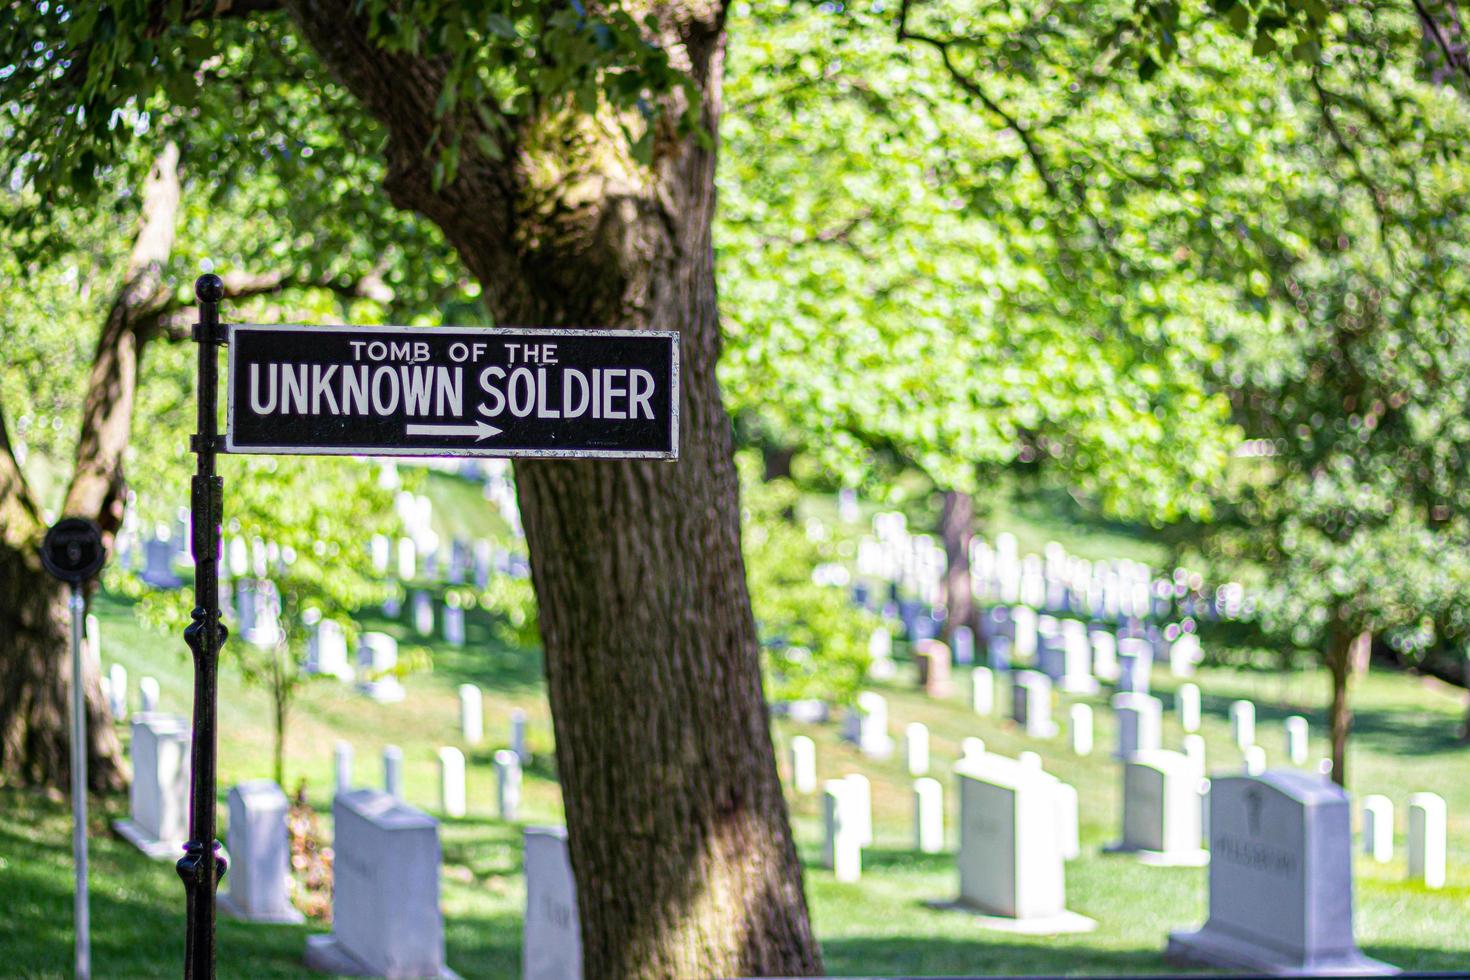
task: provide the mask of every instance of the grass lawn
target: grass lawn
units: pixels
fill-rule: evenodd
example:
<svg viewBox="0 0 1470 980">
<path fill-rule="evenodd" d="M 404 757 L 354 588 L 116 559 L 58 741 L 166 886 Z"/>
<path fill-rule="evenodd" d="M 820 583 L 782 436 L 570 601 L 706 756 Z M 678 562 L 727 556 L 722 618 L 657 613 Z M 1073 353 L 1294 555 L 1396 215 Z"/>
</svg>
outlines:
<svg viewBox="0 0 1470 980">
<path fill-rule="evenodd" d="M 969 916 L 928 905 L 954 897 L 958 883 L 952 854 L 920 856 L 911 849 L 911 784 L 899 757 L 875 763 L 837 739 L 837 726 L 778 725 L 777 740 L 784 775 L 786 740 L 799 731 L 816 739 L 821 778 L 863 771 L 873 782 L 876 835 L 859 884 L 839 884 L 818 864 L 821 829 L 816 797 L 793 798 L 791 807 L 814 918 L 832 974 L 1081 973 L 1168 972 L 1159 955 L 1168 929 L 1197 925 L 1205 915 L 1205 870 L 1146 867 L 1130 858 L 1099 853 L 1119 829 L 1120 769 L 1106 754 L 1114 739 L 1112 717 L 1094 697 L 1097 752 L 1088 758 L 1072 757 L 1065 734 L 1048 740 L 1027 739 L 1000 717 L 975 717 L 961 696 L 936 703 L 903 680 L 877 687 L 889 698 L 891 733 L 918 719 L 930 727 L 934 774 L 945 783 L 951 849 L 957 803 L 948 773 L 964 736 L 981 736 L 990 750 L 1013 756 L 1026 748 L 1041 752 L 1048 770 L 1078 787 L 1083 856 L 1066 867 L 1069 907 L 1099 920 L 1095 933 L 1062 937 L 1023 937 L 980 931 Z M 550 726 L 536 655 L 499 646 L 473 612 L 464 652 L 433 644 L 435 671 L 407 679 L 408 699 L 398 706 L 376 705 L 333 681 L 309 685 L 297 706 L 289 743 L 289 783 L 305 778 L 310 800 L 328 817 L 333 743 L 344 738 L 355 746 L 357 783 L 380 784 L 382 746 L 395 743 L 405 750 L 406 794 L 410 802 L 438 813 L 435 748 L 458 743 L 456 684 L 471 680 L 485 689 L 487 742 L 468 752 L 470 815 L 443 823 L 443 891 L 448 963 L 467 977 L 517 977 L 523 891 L 518 828 L 493 818 L 492 753 L 507 740 L 511 708 L 528 710 L 533 762 L 524 786 L 524 816 L 528 823 L 560 822 Z M 1444 926 L 1463 917 L 1470 895 L 1470 753 L 1452 740 L 1461 694 L 1402 675 L 1374 674 L 1357 690 L 1358 729 L 1350 770 L 1354 793 L 1383 792 L 1395 801 L 1400 843 L 1393 862 L 1382 866 L 1358 859 L 1356 929 L 1366 952 L 1409 969 L 1470 969 L 1470 936 Z M 64 800 L 5 789 L 0 796 L 0 948 L 9 953 L 0 975 L 63 976 L 71 963 L 69 814 Z M 109 823 L 126 809 L 125 798 L 94 803 L 92 822 L 94 960 L 99 977 L 168 976 L 178 973 L 183 890 L 169 864 L 149 861 L 110 834 Z M 1281 718 L 1301 712 L 1313 721 L 1313 759 L 1325 753 L 1325 682 L 1320 675 L 1221 670 L 1200 672 L 1210 767 L 1235 768 L 1240 760 L 1229 739 L 1227 705 L 1238 696 L 1257 701 L 1259 739 L 1276 764 L 1285 756 Z M 122 661 L 133 682 L 146 673 L 160 678 L 163 710 L 185 712 L 191 683 L 183 645 L 136 624 L 128 604 L 101 600 L 105 662 Z M 267 700 L 227 666 L 221 677 L 220 803 L 229 784 L 270 774 Z M 1429 787 L 1447 797 L 1450 819 L 1450 882 L 1437 893 L 1406 884 L 1403 839 L 1407 795 Z M 299 961 L 308 926 L 261 926 L 222 921 L 219 942 L 221 976 L 265 977 L 306 975 Z M 1171 706 L 1174 680 L 1156 671 L 1155 690 Z M 1177 746 L 1181 733 L 1171 712 L 1165 723 L 1165 743 Z M 403 623 L 372 624 L 408 638 Z M 1070 697 L 1055 706 L 1062 722 Z M 969 690 L 963 671 L 955 688 Z"/>
</svg>

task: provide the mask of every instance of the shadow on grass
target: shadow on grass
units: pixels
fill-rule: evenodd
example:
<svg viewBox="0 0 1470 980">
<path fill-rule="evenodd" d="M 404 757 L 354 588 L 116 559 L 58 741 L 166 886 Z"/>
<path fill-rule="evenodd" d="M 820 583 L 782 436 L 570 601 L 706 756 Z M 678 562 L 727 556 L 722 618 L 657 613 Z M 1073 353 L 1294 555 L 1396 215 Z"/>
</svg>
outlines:
<svg viewBox="0 0 1470 980">
<path fill-rule="evenodd" d="M 1423 756 L 1465 751 L 1470 747 L 1458 739 L 1458 719 L 1447 715 L 1401 709 L 1355 709 L 1351 737 L 1355 745 L 1386 755 Z M 1257 741 L 1261 741 L 1265 733 L 1263 729 L 1279 730 L 1287 717 L 1300 714 L 1307 719 L 1314 735 L 1325 737 L 1330 728 L 1327 709 L 1286 708 L 1263 702 L 1256 702 Z M 1202 712 L 1228 718 L 1229 706 L 1239 698 L 1201 695 Z M 1177 712 L 1177 693 L 1168 693 L 1165 704 L 1170 712 Z"/>
<path fill-rule="evenodd" d="M 494 617 L 482 609 L 466 610 L 465 621 L 466 641 L 463 647 L 455 647 L 443 641 L 438 634 L 427 638 L 418 636 L 408 624 L 406 610 L 403 616 L 391 619 L 383 616 L 380 610 L 364 610 L 356 618 L 364 630 L 381 631 L 393 636 L 404 646 L 425 646 L 432 651 L 434 675 L 455 684 L 472 683 L 484 689 L 511 695 L 518 695 L 539 690 L 544 684 L 543 656 L 541 650 L 516 647 L 505 643 L 496 633 Z M 426 589 L 438 600 L 442 592 L 442 587 Z"/>
<path fill-rule="evenodd" d="M 889 936 L 834 938 L 822 942 L 826 972 L 832 976 L 997 976 L 1058 975 L 1058 956 L 1065 955 L 1067 975 L 1083 974 L 1129 976 L 1149 973 L 1175 975 L 1183 972 L 1164 962 L 1161 943 L 1159 949 L 1105 950 L 1069 945 L 1063 955 L 1050 937 L 1037 937 L 1035 944 L 1011 941 L 1003 934 L 977 928 L 973 941 L 931 936 L 899 937 Z"/>
</svg>

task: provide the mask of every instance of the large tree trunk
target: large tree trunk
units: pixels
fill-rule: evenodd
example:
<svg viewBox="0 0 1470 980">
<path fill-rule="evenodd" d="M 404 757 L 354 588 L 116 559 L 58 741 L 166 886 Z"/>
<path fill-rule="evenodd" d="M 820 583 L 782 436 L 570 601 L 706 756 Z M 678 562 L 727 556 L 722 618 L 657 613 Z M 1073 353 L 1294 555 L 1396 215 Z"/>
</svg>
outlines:
<svg viewBox="0 0 1470 980">
<path fill-rule="evenodd" d="M 69 710 L 72 675 L 70 659 L 70 622 L 66 588 L 41 567 L 38 548 L 46 527 L 12 453 L 4 423 L 0 415 L 0 679 L 0 773 L 15 783 L 63 788 L 69 786 L 70 752 Z M 120 747 L 105 700 L 101 695 L 96 653 L 88 651 L 82 664 L 88 727 L 88 777 L 90 789 L 99 792 L 115 791 L 125 786 Z"/>
<path fill-rule="evenodd" d="M 976 627 L 970 560 L 970 549 L 973 538 L 974 514 L 973 498 L 969 494 L 949 489 L 943 493 L 940 523 L 940 534 L 946 554 L 945 601 L 947 616 L 945 627 L 946 637 L 952 637 L 954 629 L 960 626 Z"/>
<path fill-rule="evenodd" d="M 66 787 L 69 779 L 70 624 L 65 588 L 42 570 L 35 551 L 46 528 L 5 439 L 0 442 L 0 675 L 6 679 L 0 694 L 0 771 L 18 782 Z M 62 508 L 63 515 L 88 517 L 100 525 L 109 551 L 122 518 L 125 490 L 122 461 L 128 442 L 141 353 L 170 297 L 162 273 L 171 251 L 180 201 L 177 148 L 170 143 L 161 150 L 142 189 L 139 224 L 122 282 L 100 334 L 88 380 L 73 473 Z M 126 778 L 121 750 L 100 685 L 100 663 L 90 650 L 83 669 L 88 720 L 89 785 L 98 793 L 123 788 Z"/>
<path fill-rule="evenodd" d="M 1346 788 L 1346 750 L 1352 723 L 1352 714 L 1349 698 L 1349 689 L 1353 671 L 1354 634 L 1343 622 L 1335 620 L 1329 631 L 1325 660 L 1331 677 L 1332 695 L 1329 719 L 1333 781 Z"/>
<path fill-rule="evenodd" d="M 530 166 L 508 145 L 502 162 L 478 155 L 469 137 L 456 181 L 437 189 L 430 178 L 433 111 L 443 73 L 433 61 L 376 48 L 348 0 L 291 0 L 292 13 L 321 57 L 390 132 L 388 190 L 397 204 L 423 212 L 442 228 L 482 284 L 498 323 L 678 329 L 681 339 L 680 459 L 676 462 L 605 461 L 517 463 L 520 504 L 531 553 L 584 945 L 584 973 L 597 979 L 810 974 L 821 970 L 778 776 L 760 678 L 757 639 L 744 576 L 730 426 L 714 374 L 720 343 L 711 243 L 715 150 L 661 130 L 651 170 L 630 164 L 609 127 L 570 120 L 555 106 L 537 124 L 568 129 L 553 140 L 538 132 L 535 145 L 561 147 L 562 157 Z M 672 52 L 699 86 L 711 144 L 718 117 L 724 38 L 721 5 L 652 5 Z"/>
</svg>

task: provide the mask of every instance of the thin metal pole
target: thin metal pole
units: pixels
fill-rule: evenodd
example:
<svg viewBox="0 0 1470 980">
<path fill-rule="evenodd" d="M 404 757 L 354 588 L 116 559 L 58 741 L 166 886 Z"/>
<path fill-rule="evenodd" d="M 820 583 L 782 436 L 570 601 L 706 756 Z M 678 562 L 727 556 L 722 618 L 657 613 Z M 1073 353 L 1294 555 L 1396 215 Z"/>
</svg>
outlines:
<svg viewBox="0 0 1470 980">
<path fill-rule="evenodd" d="M 187 915 L 184 976 L 187 980 L 212 980 L 215 976 L 215 893 L 225 868 L 216 837 L 217 670 L 219 651 L 228 632 L 220 622 L 218 565 L 220 560 L 223 482 L 215 473 L 217 438 L 217 346 L 225 340 L 219 326 L 219 303 L 223 296 L 223 284 L 218 276 L 207 274 L 196 279 L 195 292 L 199 302 L 199 319 L 193 336 L 198 348 L 197 432 L 190 445 L 197 458 L 196 473 L 191 482 L 191 549 L 195 564 L 195 607 L 184 635 L 195 660 L 195 677 L 191 761 L 190 839 L 176 867 L 186 889 Z"/>
<path fill-rule="evenodd" d="M 71 776 L 75 881 L 74 895 L 75 975 L 79 980 L 90 980 L 90 952 L 87 825 L 87 749 L 85 691 L 82 650 L 84 628 L 85 600 L 81 585 L 74 582 L 71 591 L 70 603 L 72 635 L 72 675 Z"/>
</svg>

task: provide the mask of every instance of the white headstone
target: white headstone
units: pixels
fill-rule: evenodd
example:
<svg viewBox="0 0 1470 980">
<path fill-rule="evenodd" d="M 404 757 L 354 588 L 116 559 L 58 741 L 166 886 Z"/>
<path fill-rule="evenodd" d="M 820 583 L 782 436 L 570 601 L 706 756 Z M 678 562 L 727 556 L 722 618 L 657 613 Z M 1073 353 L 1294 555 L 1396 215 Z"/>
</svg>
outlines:
<svg viewBox="0 0 1470 980">
<path fill-rule="evenodd" d="M 522 765 L 530 764 L 531 756 L 526 744 L 527 717 L 524 710 L 517 708 L 512 710 L 510 718 L 510 748 L 517 756 Z"/>
<path fill-rule="evenodd" d="M 921 776 L 927 773 L 929 768 L 929 731 L 923 723 L 914 722 L 905 727 L 905 752 L 908 771 L 910 775 Z"/>
<path fill-rule="evenodd" d="M 160 698 L 160 689 L 158 680 L 150 676 L 144 676 L 139 680 L 140 703 L 140 712 L 145 713 L 157 712 Z"/>
<path fill-rule="evenodd" d="M 1118 674 L 1117 689 L 1121 692 L 1148 693 L 1150 689 L 1150 676 L 1152 665 L 1153 649 L 1147 640 L 1136 638 L 1127 638 L 1117 641 Z"/>
<path fill-rule="evenodd" d="M 417 634 L 422 637 L 430 637 L 434 631 L 434 609 L 432 599 L 428 593 L 423 591 L 415 591 L 411 597 L 411 605 L 414 627 Z"/>
<path fill-rule="evenodd" d="M 846 798 L 850 806 L 849 812 L 852 824 L 862 847 L 870 846 L 873 842 L 872 799 L 871 784 L 867 777 L 860 774 L 850 774 L 844 778 L 849 787 Z"/>
<path fill-rule="evenodd" d="M 864 691 L 858 694 L 855 708 L 849 710 L 844 738 L 855 743 L 863 753 L 874 758 L 887 758 L 892 752 L 892 740 L 887 731 L 887 702 L 882 696 L 874 692 Z"/>
<path fill-rule="evenodd" d="M 1171 933 L 1165 957 L 1172 963 L 1202 964 L 1245 973 L 1284 975 L 1358 975 L 1393 972 L 1393 968 L 1364 957 L 1353 940 L 1352 845 L 1348 796 L 1340 787 L 1317 776 L 1293 770 L 1275 770 L 1258 777 L 1242 776 L 1220 777 L 1210 781 L 1209 919 L 1199 931 Z"/>
<path fill-rule="evenodd" d="M 896 666 L 892 659 L 892 636 L 887 627 L 881 625 L 874 628 L 869 640 L 869 652 L 870 658 L 869 675 L 875 679 L 884 680 L 892 679 L 896 674 Z"/>
<path fill-rule="evenodd" d="M 1057 826 L 1058 800 L 1055 777 L 999 756 L 986 755 L 957 766 L 960 798 L 960 843 L 958 857 L 961 902 L 991 916 L 1018 920 L 1037 932 L 1081 931 L 1091 928 L 1095 923 L 1065 910 L 1064 864 Z"/>
<path fill-rule="evenodd" d="M 1011 615 L 1013 630 L 1013 644 L 1011 650 L 1011 656 L 1014 662 L 1028 663 L 1036 654 L 1038 635 L 1038 620 L 1036 612 L 1028 606 L 1017 605 L 1012 608 Z"/>
<path fill-rule="evenodd" d="M 1091 706 L 1083 703 L 1074 703 L 1069 710 L 1069 717 L 1072 751 L 1079 756 L 1089 756 L 1093 749 L 1093 712 Z"/>
<path fill-rule="evenodd" d="M 494 757 L 497 791 L 497 808 L 501 820 L 513 821 L 518 819 L 522 780 L 522 770 L 520 759 L 513 750 L 497 750 Z"/>
<path fill-rule="evenodd" d="M 88 613 L 85 619 L 85 637 L 90 659 L 100 664 L 102 652 L 102 641 L 100 633 L 100 622 L 96 614 Z"/>
<path fill-rule="evenodd" d="M 1117 656 L 1117 643 L 1115 634 L 1105 629 L 1094 629 L 1089 632 L 1089 639 L 1091 643 L 1093 660 L 1093 672 L 1096 677 L 1109 683 L 1116 682 L 1119 676 L 1119 666 Z"/>
<path fill-rule="evenodd" d="M 1012 673 L 1012 717 L 1028 736 L 1048 738 L 1057 734 L 1057 727 L 1051 717 L 1052 699 L 1052 682 L 1046 675 L 1033 670 L 1022 670 Z"/>
<path fill-rule="evenodd" d="M 439 880 L 441 853 L 437 821 L 383 791 L 364 789 L 338 795 L 333 802 L 334 841 L 334 872 L 332 933 L 307 937 L 306 966 L 323 972 L 395 978 L 451 977 L 445 967 Z"/>
<path fill-rule="evenodd" d="M 1232 738 L 1237 747 L 1244 753 L 1249 747 L 1255 744 L 1255 707 L 1253 703 L 1245 700 L 1237 700 L 1230 705 L 1229 713 L 1231 722 Z"/>
<path fill-rule="evenodd" d="M 417 553 L 413 541 L 408 538 L 401 538 L 398 543 L 398 571 L 397 576 L 400 581 L 407 582 L 412 581 L 416 576 Z"/>
<path fill-rule="evenodd" d="M 392 672 L 397 668 L 398 654 L 398 643 L 392 636 L 379 632 L 365 632 L 360 636 L 358 656 L 360 676 L 358 689 L 380 703 L 389 703 L 404 700 L 404 690 L 396 675 Z"/>
<path fill-rule="evenodd" d="M 466 743 L 473 746 L 479 744 L 483 739 L 483 701 L 480 689 L 475 685 L 466 683 L 459 685 L 458 690 L 460 709 L 461 735 Z"/>
<path fill-rule="evenodd" d="M 1197 635 L 1193 633 L 1182 633 L 1169 647 L 1170 673 L 1176 677 L 1193 676 L 1195 667 L 1202 657 L 1200 643 Z"/>
<path fill-rule="evenodd" d="M 993 671 L 989 667 L 978 666 L 973 669 L 971 676 L 972 684 L 972 707 L 976 714 L 983 715 L 990 715 L 994 709 L 994 697 L 995 683 Z"/>
<path fill-rule="evenodd" d="M 861 849 L 863 845 L 860 822 L 855 811 L 854 786 L 850 777 L 840 780 L 829 780 L 825 783 L 823 802 L 824 836 L 823 865 L 833 870 L 836 880 L 843 882 L 855 882 L 861 878 Z"/>
<path fill-rule="evenodd" d="M 349 659 L 345 632 L 339 621 L 324 619 L 317 623 L 309 640 L 307 660 L 309 672 L 338 678 L 344 680 L 351 680 L 354 675 Z"/>
<path fill-rule="evenodd" d="M 1058 781 L 1055 786 L 1056 824 L 1058 839 L 1058 846 L 1064 860 L 1074 860 L 1080 856 L 1080 836 L 1079 799 L 1076 789 L 1067 783 Z"/>
<path fill-rule="evenodd" d="M 127 719 L 128 713 L 128 701 L 127 697 L 128 685 L 126 668 L 122 664 L 115 663 L 111 665 L 109 673 L 111 693 L 110 711 L 115 721 L 123 721 Z"/>
<path fill-rule="evenodd" d="M 817 784 L 815 744 L 809 736 L 797 735 L 790 740 L 790 754 L 793 789 L 798 794 L 810 794 L 816 792 Z"/>
<path fill-rule="evenodd" d="M 942 785 L 935 779 L 925 776 L 914 781 L 913 787 L 914 799 L 915 848 L 922 853 L 940 853 L 944 847 L 944 819 Z"/>
<path fill-rule="evenodd" d="M 401 748 L 390 744 L 383 749 L 384 792 L 398 800 L 403 800 L 403 754 Z"/>
<path fill-rule="evenodd" d="M 1017 760 L 1020 765 L 1025 768 L 1040 771 L 1044 770 L 1042 757 L 1037 753 L 1033 751 L 1024 751 L 1018 754 Z"/>
<path fill-rule="evenodd" d="M 1446 878 L 1446 846 L 1447 816 L 1445 799 L 1429 791 L 1410 795 L 1408 806 L 1408 859 L 1409 875 L 1412 880 L 1422 881 L 1426 887 L 1433 889 L 1443 888 Z"/>
<path fill-rule="evenodd" d="M 1157 750 L 1161 747 L 1162 703 L 1158 698 L 1142 693 L 1124 692 L 1114 695 L 1110 702 L 1117 719 L 1118 729 L 1118 746 L 1114 757 L 1126 761 L 1134 752 Z"/>
<path fill-rule="evenodd" d="M 569 859 L 566 829 L 561 827 L 527 827 L 523 834 L 525 850 L 526 909 L 523 934 L 523 980 L 582 980 L 581 938 L 575 881 Z"/>
<path fill-rule="evenodd" d="M 335 743 L 334 754 L 335 786 L 335 793 L 344 793 L 351 790 L 351 773 L 353 757 L 353 749 L 350 743 L 340 740 Z"/>
<path fill-rule="evenodd" d="M 985 744 L 983 740 L 977 737 L 967 737 L 962 740 L 961 746 L 962 750 L 962 761 L 973 758 L 977 759 L 985 754 Z"/>
<path fill-rule="evenodd" d="M 443 615 L 443 632 L 445 641 L 455 647 L 462 647 L 465 643 L 465 613 L 456 596 L 452 593 L 446 600 L 446 604 Z"/>
<path fill-rule="evenodd" d="M 1206 744 L 1203 736 L 1193 733 L 1184 736 L 1182 744 L 1184 754 L 1195 768 L 1196 776 L 1203 778 L 1206 772 Z"/>
<path fill-rule="evenodd" d="M 454 747 L 441 747 L 438 751 L 440 775 L 441 809 L 448 816 L 457 818 L 465 816 L 466 810 L 465 757 L 459 749 Z"/>
<path fill-rule="evenodd" d="M 1267 762 L 1264 747 L 1257 745 L 1251 745 L 1244 750 L 1244 770 L 1249 775 L 1258 776 L 1266 772 Z"/>
<path fill-rule="evenodd" d="M 1061 638 L 1063 645 L 1063 671 L 1058 683 L 1062 691 L 1078 694 L 1090 694 L 1098 691 L 1099 686 L 1093 672 L 1091 647 L 1085 623 L 1078 620 L 1062 620 L 1061 625 Z"/>
<path fill-rule="evenodd" d="M 1362 805 L 1362 831 L 1363 851 L 1376 862 L 1385 863 L 1392 859 L 1394 830 L 1393 803 L 1388 797 L 1380 795 L 1370 795 L 1363 798 Z"/>
<path fill-rule="evenodd" d="M 134 778 L 130 786 L 130 819 L 116 821 L 115 827 L 123 836 L 150 857 L 174 860 L 182 856 L 182 846 L 188 835 L 188 802 L 191 729 L 185 718 L 154 713 L 135 716 L 131 726 L 131 757 Z"/>
<path fill-rule="evenodd" d="M 1191 682 L 1180 685 L 1176 695 L 1176 706 L 1181 726 L 1186 733 L 1194 733 L 1199 731 L 1201 720 L 1201 693 L 1199 687 Z"/>
<path fill-rule="evenodd" d="M 1122 839 L 1109 850 L 1136 853 L 1147 863 L 1165 865 L 1201 865 L 1208 862 L 1208 854 L 1202 848 L 1201 808 L 1199 796 L 1200 777 L 1195 762 L 1182 753 L 1163 750 L 1135 752 L 1124 764 L 1124 789 Z"/>
<path fill-rule="evenodd" d="M 1287 755 L 1293 765 L 1302 766 L 1306 765 L 1309 755 L 1309 724 L 1306 718 L 1298 715 L 1294 715 L 1285 719 L 1284 726 L 1285 731 Z"/>
<path fill-rule="evenodd" d="M 236 918 L 251 921 L 297 923 L 303 922 L 303 915 L 292 906 L 289 895 L 290 853 L 287 819 L 289 804 L 287 797 L 277 784 L 269 780 L 259 780 L 233 786 L 228 795 L 228 836 L 229 870 L 225 878 L 227 891 L 216 898 L 219 911 Z"/>
</svg>

